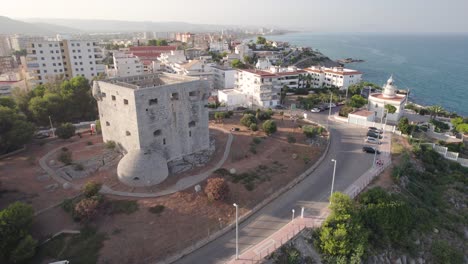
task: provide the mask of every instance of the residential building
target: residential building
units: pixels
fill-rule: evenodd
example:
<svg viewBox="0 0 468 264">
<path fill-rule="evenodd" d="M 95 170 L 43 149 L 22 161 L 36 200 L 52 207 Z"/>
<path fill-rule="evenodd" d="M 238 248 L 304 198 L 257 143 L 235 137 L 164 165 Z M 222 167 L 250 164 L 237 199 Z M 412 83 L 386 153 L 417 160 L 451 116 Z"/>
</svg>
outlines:
<svg viewBox="0 0 468 264">
<path fill-rule="evenodd" d="M 118 164 L 117 173 L 120 181 L 132 186 L 151 186 L 162 182 L 168 177 L 169 172 L 167 163 L 184 157 L 191 154 L 208 149 L 210 144 L 208 126 L 208 111 L 205 106 L 209 95 L 208 82 L 191 77 L 164 73 L 156 74 L 132 76 L 120 78 L 114 78 L 102 81 L 95 81 L 93 87 L 93 95 L 97 100 L 102 129 L 103 141 L 115 141 L 125 154 Z"/>
<path fill-rule="evenodd" d="M 18 66 L 17 64 L 14 56 L 0 56 L 0 74 L 9 72 L 14 71 L 17 67 Z"/>
<path fill-rule="evenodd" d="M 123 77 L 143 74 L 144 72 L 143 64 L 138 57 L 132 54 L 126 54 L 122 52 L 113 52 L 113 58 L 114 66 L 112 71 L 108 72 L 108 77 Z"/>
<path fill-rule="evenodd" d="M 29 44 L 35 42 L 40 42 L 45 41 L 45 37 L 35 36 L 15 35 L 10 37 L 10 44 L 12 49 L 14 50 L 21 51 L 19 50 L 27 49 Z"/>
<path fill-rule="evenodd" d="M 7 56 L 11 55 L 12 47 L 11 49 L 10 41 L 8 37 L 3 35 L 0 35 L 0 57 Z"/>
<path fill-rule="evenodd" d="M 195 38 L 195 34 L 193 33 L 188 32 L 184 33 L 176 33 L 175 35 L 175 39 L 178 41 L 182 41 L 180 42 L 186 43 L 193 44 Z"/>
<path fill-rule="evenodd" d="M 230 89 L 234 88 L 236 79 L 237 71 L 238 70 L 229 67 L 219 66 L 214 66 L 212 67 L 213 75 L 213 88 L 218 90 L 221 89 Z"/>
<path fill-rule="evenodd" d="M 401 94 L 397 94 L 397 88 L 394 83 L 392 75 L 387 81 L 383 88 L 383 93 L 370 93 L 368 100 L 368 105 L 369 111 L 375 112 L 375 117 L 381 118 L 386 115 L 386 119 L 391 122 L 397 122 L 401 116 L 403 111 L 406 100 L 406 95 Z M 393 105 L 396 109 L 395 113 L 386 113 L 385 105 Z"/>
<path fill-rule="evenodd" d="M 235 47 L 235 53 L 239 55 L 242 61 L 245 62 L 244 60 L 245 56 L 249 56 L 249 57 L 253 55 L 253 51 L 251 50 L 247 44 L 243 43 L 244 44 L 240 44 Z"/>
<path fill-rule="evenodd" d="M 313 66 L 305 69 L 310 76 L 310 83 L 312 88 L 330 87 L 334 86 L 339 88 L 343 90 L 347 89 L 351 84 L 356 84 L 362 81 L 362 73 L 358 71 L 341 67 L 336 67 L 330 68 L 317 66 Z"/>
<path fill-rule="evenodd" d="M 228 52 L 230 51 L 228 42 L 226 41 L 213 41 L 209 43 L 209 50 L 213 52 Z"/>
<path fill-rule="evenodd" d="M 180 75 L 190 76 L 195 77 L 209 81 L 210 89 L 214 88 L 213 87 L 213 75 L 212 66 L 216 65 L 213 63 L 207 63 L 202 60 L 193 60 L 181 63 L 177 62 L 170 64 L 172 71 Z"/>
<path fill-rule="evenodd" d="M 105 67 L 101 62 L 103 57 L 102 52 L 96 42 L 80 40 L 63 40 L 61 41 L 45 41 L 31 42 L 27 49 L 26 64 L 30 81 L 33 85 L 38 84 L 42 84 L 46 82 L 50 79 L 56 78 L 62 76 L 66 78 L 70 78 L 78 76 L 82 76 L 90 80 L 97 76 L 101 73 L 105 73 Z"/>
</svg>

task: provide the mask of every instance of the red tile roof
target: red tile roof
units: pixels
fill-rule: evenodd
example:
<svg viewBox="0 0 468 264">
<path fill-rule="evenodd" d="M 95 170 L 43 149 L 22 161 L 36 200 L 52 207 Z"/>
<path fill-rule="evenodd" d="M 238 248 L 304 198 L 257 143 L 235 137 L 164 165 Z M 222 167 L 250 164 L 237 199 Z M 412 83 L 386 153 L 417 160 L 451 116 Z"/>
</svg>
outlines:
<svg viewBox="0 0 468 264">
<path fill-rule="evenodd" d="M 243 69 L 238 71 L 244 71 L 255 74 L 262 77 L 269 77 L 282 76 L 297 75 L 302 73 L 306 73 L 306 71 L 302 70 L 298 70 L 290 72 L 280 72 L 274 73 L 266 71 L 249 69 Z"/>
<path fill-rule="evenodd" d="M 372 95 L 371 93 L 369 97 L 373 97 L 378 99 L 392 101 L 399 102 L 403 102 L 401 101 L 405 100 L 406 96 L 402 95 L 396 95 L 396 97 L 392 98 L 384 97 L 382 93 L 373 93 Z"/>
<path fill-rule="evenodd" d="M 132 53 L 136 51 L 155 52 L 160 52 L 176 50 L 178 48 L 175 46 L 137 46 L 133 47 L 130 47 L 129 49 Z"/>
</svg>

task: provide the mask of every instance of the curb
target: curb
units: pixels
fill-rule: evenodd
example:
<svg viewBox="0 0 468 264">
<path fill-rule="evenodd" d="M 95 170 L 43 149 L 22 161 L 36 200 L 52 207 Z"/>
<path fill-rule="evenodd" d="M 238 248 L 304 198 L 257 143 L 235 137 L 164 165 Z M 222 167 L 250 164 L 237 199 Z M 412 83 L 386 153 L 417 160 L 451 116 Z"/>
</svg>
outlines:
<svg viewBox="0 0 468 264">
<path fill-rule="evenodd" d="M 312 173 L 314 172 L 317 167 L 321 164 L 325 157 L 328 153 L 331 143 L 331 133 L 327 130 L 329 134 L 329 138 L 327 141 L 327 146 L 321 157 L 308 169 L 288 184 L 272 194 L 245 214 L 239 217 L 239 225 L 246 220 L 252 215 L 270 203 L 284 193 L 299 183 Z M 235 228 L 235 223 L 231 223 L 223 229 L 218 231 L 211 236 L 204 239 L 200 240 L 193 245 L 186 248 L 180 253 L 170 256 L 165 259 L 161 261 L 155 262 L 155 264 L 167 264 L 172 263 L 186 256 L 199 249 Z M 317 124 L 325 128 L 322 124 L 310 120 L 304 119 L 303 121 L 313 124 Z"/>
</svg>

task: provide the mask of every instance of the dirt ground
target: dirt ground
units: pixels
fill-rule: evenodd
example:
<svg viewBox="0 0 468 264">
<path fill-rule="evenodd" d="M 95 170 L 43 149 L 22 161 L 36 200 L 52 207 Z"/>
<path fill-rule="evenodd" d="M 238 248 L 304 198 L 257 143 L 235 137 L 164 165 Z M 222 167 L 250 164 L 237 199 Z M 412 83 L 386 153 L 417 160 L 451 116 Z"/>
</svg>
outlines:
<svg viewBox="0 0 468 264">
<path fill-rule="evenodd" d="M 263 180 L 255 183 L 254 189 L 249 191 L 243 183 L 234 183 L 231 175 L 224 176 L 230 188 L 230 197 L 224 202 L 209 201 L 203 192 L 197 194 L 192 188 L 165 197 L 138 199 L 139 210 L 131 214 L 108 215 L 100 214 L 93 223 L 99 231 L 107 233 L 108 238 L 100 252 L 99 263 L 146 263 L 162 259 L 193 244 L 233 222 L 235 210 L 231 203 L 235 202 L 240 205 L 240 215 L 244 214 L 268 196 L 285 185 L 315 163 L 326 147 L 326 139 L 316 140 L 322 144 L 311 145 L 298 127 L 302 121 L 296 123 L 288 119 L 274 116 L 279 131 L 269 137 L 260 131 L 252 132 L 239 124 L 240 114 L 218 123 L 210 120 L 210 125 L 220 127 L 228 130 L 237 126 L 241 131 L 232 132 L 234 137 L 229 157 L 222 167 L 229 170 L 234 169 L 238 175 L 245 172 L 258 174 Z M 18 200 L 29 202 L 37 210 L 59 203 L 64 199 L 76 195 L 78 191 L 64 190 L 60 186 L 51 192 L 44 187 L 55 183 L 52 179 L 39 177 L 45 174 L 37 164 L 37 160 L 52 149 L 74 142 L 80 142 L 68 148 L 73 152 L 73 158 L 77 160 L 89 158 L 102 152 L 104 147 L 101 137 L 84 135 L 82 139 L 74 137 L 71 141 L 55 140 L 41 146 L 33 145 L 22 154 L 0 161 L 0 179 L 4 189 L 17 191 L 4 192 L 0 201 L 0 209 L 9 203 Z M 72 222 L 71 218 L 59 207 L 47 211 L 36 218 L 33 233 L 35 237 L 42 238 L 64 229 L 79 229 L 79 224 Z M 186 175 L 193 175 L 205 170 L 216 163 L 221 158 L 228 135 L 216 130 L 209 130 L 216 138 L 216 151 L 207 166 L 189 171 L 170 179 L 167 184 L 173 183 Z M 113 188 L 137 191 L 153 191 L 159 188 L 134 189 L 120 186 L 113 169 L 101 171 L 87 178 L 74 180 L 73 183 L 83 183 L 90 180 L 99 180 Z M 165 210 L 159 215 L 150 212 L 149 208 L 155 205 L 163 205 Z M 296 143 L 288 143 L 287 136 L 296 138 Z M 131 198 L 107 196 L 107 199 L 133 199 Z M 256 144 L 252 142 L 254 137 L 260 138 L 260 142 Z M 34 166 L 31 160 L 30 156 L 35 157 Z M 94 145 L 88 145 L 87 141 L 92 141 Z M 253 146 L 256 153 L 250 151 Z M 220 175 L 214 174 L 210 177 L 216 177 Z"/>
</svg>

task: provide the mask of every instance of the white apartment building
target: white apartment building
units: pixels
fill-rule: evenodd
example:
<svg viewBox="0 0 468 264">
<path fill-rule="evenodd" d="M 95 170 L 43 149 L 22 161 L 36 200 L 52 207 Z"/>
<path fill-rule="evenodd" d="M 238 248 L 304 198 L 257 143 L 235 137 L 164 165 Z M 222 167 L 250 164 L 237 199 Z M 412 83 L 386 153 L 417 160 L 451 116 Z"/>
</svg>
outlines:
<svg viewBox="0 0 468 264">
<path fill-rule="evenodd" d="M 114 52 L 113 57 L 114 64 L 114 68 L 107 74 L 111 77 L 124 77 L 144 74 L 144 69 L 143 64 L 138 57 L 132 54 L 128 54 L 121 52 Z"/>
<path fill-rule="evenodd" d="M 27 49 L 29 44 L 34 42 L 38 42 L 45 41 L 45 37 L 33 36 L 15 35 L 10 37 L 10 41 L 11 47 L 13 50 L 18 50 Z"/>
<path fill-rule="evenodd" d="M 234 52 L 236 53 L 234 54 L 239 54 L 240 57 L 243 62 L 244 62 L 244 57 L 247 56 L 252 56 L 253 52 L 249 47 L 248 45 L 243 43 L 236 46 Z"/>
<path fill-rule="evenodd" d="M 214 41 L 209 43 L 209 50 L 215 52 L 229 52 L 229 43 L 228 45 L 227 41 Z"/>
<path fill-rule="evenodd" d="M 218 66 L 214 66 L 212 67 L 213 73 L 213 85 L 214 89 L 220 90 L 225 89 L 229 89 L 234 88 L 236 79 L 237 72 L 238 71 L 234 69 L 229 67 Z"/>
<path fill-rule="evenodd" d="M 11 49 L 9 38 L 6 36 L 4 36 L 0 35 L 0 57 L 5 56 L 9 56 L 11 53 L 12 47 Z M 0 70 L 1 72 L 1 68 Z"/>
<path fill-rule="evenodd" d="M 27 50 L 26 63 L 27 61 L 28 79 L 33 85 L 38 84 L 42 84 L 55 77 L 62 76 L 66 78 L 70 78 L 78 76 L 82 76 L 90 80 L 106 71 L 104 65 L 100 64 L 102 57 L 101 51 L 96 42 L 81 40 L 63 40 L 61 41 L 40 41 L 29 43 Z"/>
<path fill-rule="evenodd" d="M 335 67 L 331 68 L 323 67 L 313 66 L 304 70 L 311 76 L 310 83 L 312 88 L 329 87 L 334 86 L 339 88 L 343 90 L 348 88 L 350 85 L 359 83 L 362 79 L 362 73 L 358 71 L 341 67 Z"/>
</svg>

